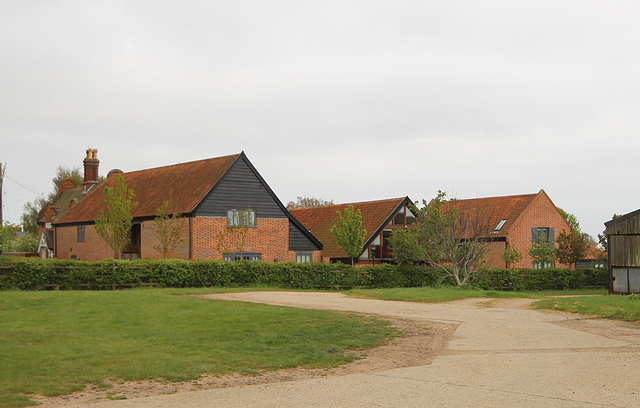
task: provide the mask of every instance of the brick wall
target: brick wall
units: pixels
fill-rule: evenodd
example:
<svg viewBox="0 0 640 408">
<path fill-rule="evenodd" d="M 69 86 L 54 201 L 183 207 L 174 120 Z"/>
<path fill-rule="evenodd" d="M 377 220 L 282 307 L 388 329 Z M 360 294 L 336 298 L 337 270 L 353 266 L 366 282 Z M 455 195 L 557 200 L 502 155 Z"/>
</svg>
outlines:
<svg viewBox="0 0 640 408">
<path fill-rule="evenodd" d="M 532 242 L 532 234 L 531 229 L 534 227 L 550 227 L 555 229 L 555 238 L 563 231 L 568 232 L 570 227 L 551 200 L 544 194 L 540 194 L 535 200 L 530 208 L 526 213 L 507 238 L 510 247 L 517 248 L 523 256 L 521 260 L 511 267 L 524 268 L 529 268 L 533 267 L 533 261 L 529 253 Z M 562 265 L 556 264 L 557 266 L 568 267 L 573 267 L 570 265 Z"/>
<path fill-rule="evenodd" d="M 58 227 L 55 229 L 56 249 L 55 257 L 59 259 L 71 259 L 75 255 L 79 260 L 86 261 L 96 261 L 107 258 L 114 258 L 114 252 L 96 231 L 94 225 L 85 225 L 85 242 L 77 242 L 77 233 L 78 229 L 76 226 L 64 227 Z"/>
<path fill-rule="evenodd" d="M 489 268 L 505 268 L 506 266 L 505 261 L 501 259 L 500 255 L 506 246 L 506 242 L 502 241 L 488 243 L 487 250 L 483 259 L 484 263 L 484 267 Z"/>
<path fill-rule="evenodd" d="M 241 246 L 241 228 L 235 231 L 228 231 L 226 227 L 228 219 L 220 217 L 197 217 L 192 219 L 192 259 L 222 259 L 224 253 L 239 251 Z M 259 218 L 256 222 L 257 227 L 246 229 L 246 238 L 243 252 L 260 252 L 262 261 L 296 262 L 296 251 L 288 251 L 289 243 L 289 219 L 263 219 Z M 320 260 L 319 251 L 314 251 L 314 261 Z"/>
<path fill-rule="evenodd" d="M 141 259 L 163 259 L 162 251 L 155 248 L 160 246 L 159 236 L 155 222 L 153 220 L 143 222 L 141 226 Z M 189 259 L 189 219 L 185 217 L 175 220 L 176 225 L 180 228 L 180 235 L 181 241 L 176 244 L 175 248 L 168 250 L 167 258 Z"/>
<path fill-rule="evenodd" d="M 183 218 L 178 221 L 182 227 L 182 241 L 167 256 L 171 258 L 190 259 L 223 259 L 223 253 L 239 251 L 240 237 L 226 231 L 227 219 L 216 217 L 196 217 L 194 218 Z M 289 251 L 289 219 L 258 219 L 256 228 L 248 228 L 245 245 L 243 251 L 260 253 L 262 261 L 296 262 L 296 251 Z M 77 243 L 77 227 L 56 227 L 58 243 L 56 257 L 60 259 L 70 259 L 74 255 L 85 261 L 96 261 L 107 258 L 114 258 L 114 253 L 102 238 L 97 234 L 93 225 L 86 225 L 85 230 L 85 242 Z M 157 230 L 154 220 L 142 222 L 141 229 L 141 259 L 162 259 L 162 254 L 155 248 L 159 243 Z M 312 257 L 314 262 L 322 262 L 321 251 L 313 251 Z M 191 255 L 188 249 L 191 242 Z"/>
</svg>

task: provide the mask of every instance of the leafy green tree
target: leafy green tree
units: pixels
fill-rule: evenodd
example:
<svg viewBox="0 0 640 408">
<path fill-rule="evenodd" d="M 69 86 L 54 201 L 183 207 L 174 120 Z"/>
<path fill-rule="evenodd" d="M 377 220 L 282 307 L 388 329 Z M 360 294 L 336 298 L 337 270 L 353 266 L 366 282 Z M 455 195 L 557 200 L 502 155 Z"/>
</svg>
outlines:
<svg viewBox="0 0 640 408">
<path fill-rule="evenodd" d="M 32 234 L 37 235 L 39 230 L 37 222 L 37 217 L 42 208 L 46 207 L 47 201 L 41 198 L 38 198 L 32 202 L 27 202 L 23 207 L 23 212 L 21 216 L 21 220 L 24 231 Z"/>
<path fill-rule="evenodd" d="M 589 247 L 588 243 L 585 239 L 584 235 L 578 231 L 573 229 L 569 232 L 562 231 L 556 239 L 557 246 L 556 253 L 556 257 L 559 262 L 566 265 L 574 264 L 578 261 L 585 258 Z"/>
<path fill-rule="evenodd" d="M 581 228 L 576 216 L 563 210 L 562 208 L 558 207 L 557 208 L 558 210 L 563 217 L 567 222 L 572 230 L 574 230 L 578 232 L 581 232 Z"/>
<path fill-rule="evenodd" d="M 25 232 L 29 232 L 37 235 L 38 232 L 37 217 L 40 211 L 45 207 L 48 202 L 54 202 L 58 196 L 59 192 L 59 186 L 60 182 L 66 179 L 72 179 L 78 187 L 81 186 L 84 180 L 80 168 L 76 167 L 70 169 L 62 165 L 59 165 L 52 180 L 53 188 L 46 198 L 37 198 L 32 202 L 27 202 L 23 207 L 23 212 L 21 216 L 21 221 Z"/>
<path fill-rule="evenodd" d="M 75 183 L 77 187 L 82 186 L 84 181 L 84 177 L 82 173 L 80 168 L 76 166 L 70 169 L 60 164 L 56 170 L 56 174 L 52 180 L 53 184 L 53 190 L 49 193 L 48 198 L 48 202 L 53 202 L 57 197 L 59 193 L 59 188 L 60 182 L 66 179 L 72 179 Z"/>
<path fill-rule="evenodd" d="M 522 255 L 520 251 L 516 248 L 510 247 L 506 247 L 500 254 L 500 258 L 504 261 L 505 261 L 506 266 L 509 267 L 513 264 L 518 262 L 522 259 Z"/>
<path fill-rule="evenodd" d="M 122 252 L 128 243 L 132 227 L 132 213 L 136 208 L 138 203 L 133 200 L 135 194 L 133 190 L 129 189 L 126 185 L 122 174 L 116 174 L 116 181 L 114 187 L 105 187 L 103 192 L 107 209 L 106 214 L 101 210 L 95 223 L 96 232 L 101 236 L 114 251 L 119 260 L 122 258 Z"/>
<path fill-rule="evenodd" d="M 570 227 L 570 232 L 561 232 L 556 240 L 557 247 L 556 250 L 556 259 L 561 263 L 567 265 L 573 264 L 586 256 L 592 238 L 587 234 L 581 232 L 580 225 L 575 215 L 568 213 L 560 208 L 558 207 L 559 212 L 561 213 L 568 223 Z"/>
<path fill-rule="evenodd" d="M 489 243 L 485 238 L 488 232 L 488 219 L 482 219 L 478 213 L 460 213 L 455 205 L 455 199 L 447 200 L 445 191 L 438 191 L 437 197 L 429 202 L 423 199 L 423 207 L 412 206 L 411 210 L 416 216 L 416 221 L 413 228 L 395 233 L 393 237 L 394 254 L 397 260 L 404 262 L 423 262 L 438 267 L 447 275 L 452 277 L 458 286 L 464 285 L 473 271 L 481 265 Z"/>
<path fill-rule="evenodd" d="M 14 250 L 18 252 L 24 252 L 35 253 L 38 249 L 39 240 L 38 235 L 27 232 L 25 232 L 23 236 L 15 239 L 14 244 Z"/>
<path fill-rule="evenodd" d="M 0 252 L 9 252 L 15 250 L 15 244 L 14 239 L 16 231 L 20 229 L 16 226 L 5 221 L 0 226 Z"/>
<path fill-rule="evenodd" d="M 360 209 L 354 210 L 353 205 L 348 205 L 344 211 L 344 215 L 337 211 L 337 219 L 336 223 L 330 230 L 335 237 L 338 244 L 350 259 L 353 266 L 355 263 L 355 258 L 362 254 L 364 241 L 366 234 L 366 230 L 362 228 L 362 217 Z"/>
<path fill-rule="evenodd" d="M 158 236 L 158 244 L 153 247 L 166 259 L 169 252 L 174 250 L 177 245 L 185 239 L 182 236 L 182 225 L 180 222 L 181 216 L 172 209 L 171 200 L 166 200 L 157 210 L 154 222 Z"/>
</svg>

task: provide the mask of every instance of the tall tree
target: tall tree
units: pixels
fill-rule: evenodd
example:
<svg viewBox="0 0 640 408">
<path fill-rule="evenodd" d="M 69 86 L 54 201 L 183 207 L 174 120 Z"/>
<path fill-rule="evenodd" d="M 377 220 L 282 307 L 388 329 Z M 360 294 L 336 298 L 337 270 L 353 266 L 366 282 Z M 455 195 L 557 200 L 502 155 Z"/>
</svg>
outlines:
<svg viewBox="0 0 640 408">
<path fill-rule="evenodd" d="M 52 180 L 53 184 L 53 190 L 49 193 L 48 198 L 48 202 L 53 202 L 57 197 L 59 192 L 59 188 L 60 182 L 66 179 L 72 179 L 78 187 L 83 184 L 84 178 L 82 172 L 80 168 L 76 166 L 72 168 L 68 168 L 63 165 L 59 165 L 57 169 L 56 168 L 56 173 Z"/>
<path fill-rule="evenodd" d="M 166 259 L 168 254 L 175 249 L 178 244 L 185 240 L 182 236 L 182 225 L 180 222 L 181 216 L 173 210 L 172 200 L 171 198 L 164 202 L 157 210 L 154 222 L 158 238 L 158 244 L 153 247 Z"/>
<path fill-rule="evenodd" d="M 558 207 L 558 209 L 570 226 L 570 232 L 561 231 L 556 240 L 557 247 L 555 252 L 557 260 L 561 263 L 567 265 L 575 264 L 578 261 L 585 258 L 592 238 L 587 234 L 581 232 L 581 228 L 576 216 L 565 211 Z"/>
<path fill-rule="evenodd" d="M 133 190 L 129 189 L 126 185 L 122 174 L 117 174 L 116 177 L 115 187 L 110 187 L 106 186 L 103 193 L 105 197 L 105 202 L 107 209 L 106 214 L 101 210 L 95 223 L 96 232 L 101 236 L 114 251 L 118 259 L 122 259 L 122 252 L 128 243 L 132 227 L 132 213 L 136 208 L 138 203 L 132 200 L 136 196 Z"/>
<path fill-rule="evenodd" d="M 335 237 L 339 246 L 342 248 L 345 253 L 351 260 L 352 265 L 356 264 L 354 259 L 362 253 L 363 249 L 364 240 L 366 236 L 366 230 L 362 228 L 362 217 L 360 209 L 355 210 L 353 205 L 348 205 L 344 211 L 344 215 L 337 211 L 337 220 L 335 225 L 331 228 L 331 232 Z"/>
<path fill-rule="evenodd" d="M 585 239 L 584 235 L 577 231 L 572 229 L 569 233 L 562 231 L 556 239 L 557 246 L 556 251 L 556 256 L 558 261 L 563 264 L 568 265 L 574 264 L 578 261 L 585 258 L 590 244 Z"/>
<path fill-rule="evenodd" d="M 296 208 L 313 207 L 329 205 L 333 205 L 334 204 L 333 200 L 325 200 L 320 198 L 310 197 L 304 197 L 298 196 L 296 201 L 289 201 L 286 208 Z"/>
<path fill-rule="evenodd" d="M 69 168 L 63 165 L 59 165 L 53 178 L 52 177 L 53 188 L 46 198 L 37 198 L 32 202 L 27 202 L 23 207 L 23 212 L 21 216 L 21 220 L 24 230 L 37 235 L 38 232 L 37 217 L 40 211 L 45 207 L 48 202 L 54 202 L 58 196 L 59 190 L 59 185 L 62 180 L 68 179 L 72 179 L 78 187 L 82 185 L 83 181 L 83 176 L 79 167 Z"/>
<path fill-rule="evenodd" d="M 412 229 L 396 231 L 393 236 L 394 255 L 399 262 L 423 262 L 437 267 L 447 275 L 453 278 L 457 286 L 465 285 L 472 272 L 481 265 L 489 243 L 486 237 L 488 233 L 488 219 L 481 218 L 478 212 L 462 213 L 455 206 L 455 199 L 447 200 L 445 191 L 438 191 L 437 197 L 429 202 L 423 199 L 423 207 L 419 209 L 416 205 L 411 208 L 416 217 L 416 221 Z"/>
<path fill-rule="evenodd" d="M 37 217 L 41 209 L 45 207 L 47 202 L 42 198 L 38 198 L 32 202 L 27 202 L 23 207 L 23 212 L 21 216 L 21 221 L 24 231 L 32 234 L 37 235 L 38 231 Z"/>
<path fill-rule="evenodd" d="M 576 216 L 563 210 L 562 208 L 558 207 L 557 208 L 558 210 L 563 217 L 567 222 L 572 230 L 577 230 L 575 231 L 581 232 L 581 228 Z"/>
</svg>

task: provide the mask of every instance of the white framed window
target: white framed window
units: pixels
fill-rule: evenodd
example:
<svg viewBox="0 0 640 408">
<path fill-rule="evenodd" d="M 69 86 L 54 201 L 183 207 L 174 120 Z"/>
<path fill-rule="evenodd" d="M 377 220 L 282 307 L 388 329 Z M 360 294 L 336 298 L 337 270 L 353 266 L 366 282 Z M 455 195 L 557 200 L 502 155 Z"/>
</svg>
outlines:
<svg viewBox="0 0 640 408">
<path fill-rule="evenodd" d="M 492 232 L 492 233 L 496 233 L 496 234 L 500 231 L 507 221 L 507 219 L 502 219 L 496 226 Z"/>
<path fill-rule="evenodd" d="M 299 253 L 296 253 L 296 263 L 312 263 L 312 253 L 310 252 L 303 252 Z"/>
</svg>

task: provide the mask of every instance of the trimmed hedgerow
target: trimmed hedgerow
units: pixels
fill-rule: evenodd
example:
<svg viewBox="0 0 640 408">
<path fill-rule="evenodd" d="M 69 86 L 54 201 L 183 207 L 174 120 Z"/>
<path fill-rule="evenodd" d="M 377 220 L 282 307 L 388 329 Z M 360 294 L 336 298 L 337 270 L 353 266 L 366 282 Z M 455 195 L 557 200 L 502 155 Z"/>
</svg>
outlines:
<svg viewBox="0 0 640 408">
<path fill-rule="evenodd" d="M 437 269 L 420 266 L 403 266 L 388 264 L 355 268 L 344 264 L 312 264 L 249 262 L 229 262 L 218 260 L 203 260 L 191 261 L 175 259 L 155 260 L 120 261 L 111 259 L 93 263 L 61 260 L 44 260 L 37 258 L 22 258 L 0 257 L 0 289 L 42 290 L 47 289 L 113 289 L 136 286 L 183 287 L 213 287 L 263 285 L 285 288 L 312 289 L 345 289 L 357 287 L 381 288 L 453 285 L 453 281 Z M 580 269 L 576 270 L 556 269 L 491 269 L 472 274 L 468 285 L 488 290 L 556 290 L 601 287 L 608 287 L 608 273 L 606 269 Z"/>
<path fill-rule="evenodd" d="M 547 269 L 489 269 L 472 275 L 469 281 L 472 286 L 487 290 L 561 290 L 587 288 L 607 288 L 609 283 L 609 276 L 607 268 L 584 268 L 572 270 L 557 268 L 549 268 Z"/>
</svg>

